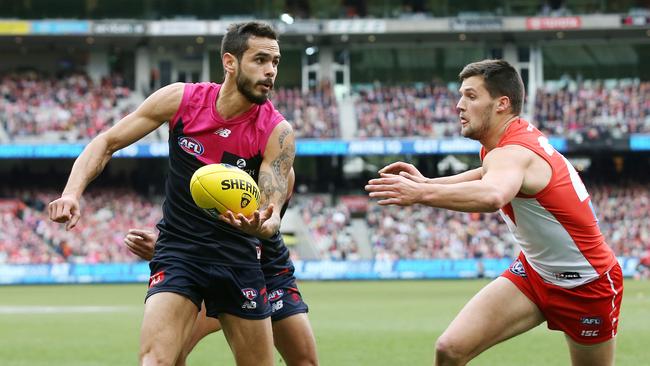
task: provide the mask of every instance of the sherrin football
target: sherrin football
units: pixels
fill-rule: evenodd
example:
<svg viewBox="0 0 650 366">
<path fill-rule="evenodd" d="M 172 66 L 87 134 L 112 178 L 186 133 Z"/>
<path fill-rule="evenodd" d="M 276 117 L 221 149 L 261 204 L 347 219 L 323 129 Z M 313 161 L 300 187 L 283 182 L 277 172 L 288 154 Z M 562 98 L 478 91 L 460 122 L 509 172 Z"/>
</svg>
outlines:
<svg viewBox="0 0 650 366">
<path fill-rule="evenodd" d="M 215 218 L 229 210 L 236 215 L 240 213 L 247 217 L 253 214 L 258 209 L 259 205 L 260 195 L 258 185 L 251 176 L 242 170 L 234 166 L 226 164 L 210 164 L 202 167 L 195 171 L 190 182 L 190 191 L 193 199 L 197 206 L 201 208 L 209 215 Z"/>
</svg>

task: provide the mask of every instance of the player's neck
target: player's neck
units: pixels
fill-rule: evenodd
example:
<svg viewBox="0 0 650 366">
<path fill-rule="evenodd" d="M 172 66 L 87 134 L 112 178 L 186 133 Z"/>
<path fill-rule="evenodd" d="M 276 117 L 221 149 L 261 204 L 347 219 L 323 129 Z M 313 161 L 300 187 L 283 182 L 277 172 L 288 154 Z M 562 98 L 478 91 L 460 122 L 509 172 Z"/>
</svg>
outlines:
<svg viewBox="0 0 650 366">
<path fill-rule="evenodd" d="M 505 133 L 510 124 L 520 118 L 518 115 L 508 115 L 503 117 L 500 121 L 494 124 L 492 130 L 486 135 L 485 139 L 481 139 L 480 141 L 487 151 L 491 151 L 492 149 L 496 148 L 501 139 Z"/>
<path fill-rule="evenodd" d="M 228 120 L 241 115 L 248 111 L 254 105 L 246 97 L 239 92 L 235 84 L 226 80 L 222 85 L 216 103 L 216 110 L 223 119 Z"/>
</svg>

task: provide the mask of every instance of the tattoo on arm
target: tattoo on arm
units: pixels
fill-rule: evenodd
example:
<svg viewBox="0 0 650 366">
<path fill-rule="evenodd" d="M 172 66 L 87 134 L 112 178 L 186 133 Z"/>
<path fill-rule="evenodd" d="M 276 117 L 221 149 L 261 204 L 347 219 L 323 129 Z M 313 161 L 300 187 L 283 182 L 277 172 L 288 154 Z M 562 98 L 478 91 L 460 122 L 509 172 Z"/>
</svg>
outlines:
<svg viewBox="0 0 650 366">
<path fill-rule="evenodd" d="M 262 210 L 268 207 L 269 203 L 273 201 L 273 195 L 280 194 L 282 190 L 273 181 L 273 175 L 267 172 L 261 171 L 257 179 L 259 184 L 262 195 L 260 205 L 260 209 Z"/>
<path fill-rule="evenodd" d="M 264 172 L 260 171 L 258 179 L 259 185 L 262 192 L 262 199 L 260 205 L 261 210 L 268 207 L 269 203 L 274 202 L 279 205 L 286 199 L 288 183 L 287 177 L 292 166 L 295 155 L 295 144 L 285 144 L 286 137 L 291 133 L 291 129 L 287 128 L 280 133 L 278 140 L 281 149 L 280 153 L 270 164 L 271 168 L 271 172 Z"/>
<path fill-rule="evenodd" d="M 282 149 L 283 147 L 284 141 L 291 131 L 290 129 L 284 129 L 281 133 L 279 137 L 280 148 Z"/>
</svg>

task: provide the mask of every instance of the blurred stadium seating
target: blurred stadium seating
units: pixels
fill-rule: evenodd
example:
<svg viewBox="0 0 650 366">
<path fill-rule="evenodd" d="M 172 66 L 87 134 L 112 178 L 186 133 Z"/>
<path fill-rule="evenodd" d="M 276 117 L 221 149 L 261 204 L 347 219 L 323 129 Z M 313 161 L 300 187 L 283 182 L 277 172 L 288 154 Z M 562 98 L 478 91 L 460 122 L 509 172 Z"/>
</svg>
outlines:
<svg viewBox="0 0 650 366">
<path fill-rule="evenodd" d="M 130 190 L 116 189 L 97 189 L 84 196 L 83 207 L 85 214 L 78 227 L 69 232 L 47 219 L 46 205 L 56 196 L 57 192 L 34 190 L 11 191 L 6 193 L 10 198 L 0 199 L 0 223 L 4 229 L 0 234 L 0 263 L 22 264 L 29 263 L 89 263 L 130 262 L 139 260 L 127 251 L 122 242 L 124 233 L 133 227 L 153 228 L 161 216 L 160 204 L 163 197 L 142 195 Z M 513 258 L 519 250 L 498 214 L 460 213 L 420 206 L 408 207 L 383 207 L 371 203 L 363 217 L 368 226 L 368 237 L 365 243 L 370 246 L 371 258 L 377 260 L 422 259 Z M 609 243 L 618 255 L 640 257 L 650 249 L 650 229 L 646 223 L 650 205 L 650 193 L 644 184 L 598 184 L 589 187 L 602 230 Z M 361 240 L 356 240 L 352 227 L 350 211 L 344 203 L 332 204 L 329 194 L 303 195 L 297 194 L 290 210 L 296 210 L 300 221 L 297 225 L 308 228 L 307 240 L 316 246 L 318 259 L 344 260 L 363 259 L 360 250 Z"/>
<path fill-rule="evenodd" d="M 44 141 L 71 142 L 86 140 L 111 126 L 115 122 L 134 109 L 138 104 L 128 102 L 132 91 L 125 86 L 122 77 L 118 75 L 106 75 L 97 86 L 86 74 L 77 73 L 57 78 L 44 76 L 35 72 L 4 74 L 0 80 L 0 123 L 5 135 L 11 142 L 40 142 Z"/>
<path fill-rule="evenodd" d="M 103 78 L 100 85 L 95 85 L 86 75 L 78 74 L 57 78 L 46 78 L 35 73 L 5 74 L 0 85 L 0 123 L 7 140 L 15 143 L 47 141 L 62 142 L 86 141 L 107 128 L 136 107 L 143 97 L 131 97 L 132 91 L 123 85 L 121 77 L 114 75 Z M 631 133 L 650 133 L 650 83 L 637 80 L 597 80 L 579 83 L 556 81 L 548 82 L 536 91 L 533 120 L 547 135 L 561 135 L 572 139 L 611 137 L 621 138 Z M 455 109 L 458 94 L 455 87 L 433 83 L 429 84 L 407 84 L 395 86 L 375 86 L 362 88 L 349 97 L 355 99 L 357 126 L 355 136 L 362 138 L 423 136 L 432 137 L 450 137 L 458 134 L 457 113 Z M 277 108 L 291 121 L 299 138 L 340 138 L 341 123 L 349 123 L 341 118 L 331 86 L 324 84 L 304 92 L 297 88 L 280 88 L 272 98 Z"/>
</svg>

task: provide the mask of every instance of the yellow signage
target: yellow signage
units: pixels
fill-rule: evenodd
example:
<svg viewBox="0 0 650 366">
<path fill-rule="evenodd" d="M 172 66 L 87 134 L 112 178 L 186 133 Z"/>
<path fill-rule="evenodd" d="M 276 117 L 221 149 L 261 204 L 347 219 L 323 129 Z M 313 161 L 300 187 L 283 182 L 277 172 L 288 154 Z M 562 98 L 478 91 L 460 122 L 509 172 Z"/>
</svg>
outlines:
<svg viewBox="0 0 650 366">
<path fill-rule="evenodd" d="M 0 35 L 25 35 L 29 33 L 30 29 L 30 23 L 25 21 L 0 21 Z"/>
</svg>

